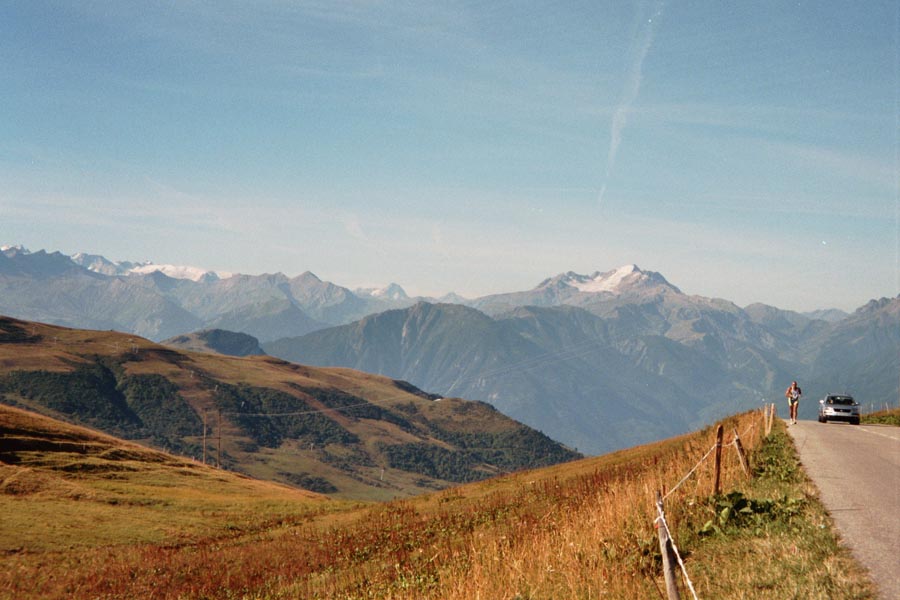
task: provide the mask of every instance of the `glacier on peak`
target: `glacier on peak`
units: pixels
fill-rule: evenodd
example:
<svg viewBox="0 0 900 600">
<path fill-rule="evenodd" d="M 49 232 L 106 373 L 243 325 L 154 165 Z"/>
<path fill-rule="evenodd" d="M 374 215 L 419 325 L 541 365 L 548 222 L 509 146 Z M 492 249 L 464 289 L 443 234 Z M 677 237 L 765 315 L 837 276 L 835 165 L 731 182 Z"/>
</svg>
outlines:
<svg viewBox="0 0 900 600">
<path fill-rule="evenodd" d="M 24 255 L 32 254 L 32 253 L 21 244 L 15 245 L 4 245 L 0 246 L 0 252 L 8 257 L 12 257 L 19 254 Z"/>
<path fill-rule="evenodd" d="M 194 281 L 198 281 L 213 277 L 217 279 L 227 279 L 233 276 L 233 273 L 221 271 L 208 271 L 197 267 L 166 264 L 145 263 L 127 270 L 129 274 L 145 275 L 155 272 L 159 272 L 173 279 L 188 279 Z"/>
<path fill-rule="evenodd" d="M 210 271 L 197 267 L 166 264 L 156 264 L 150 261 L 137 262 L 127 261 L 113 261 L 101 255 L 79 252 L 70 257 L 72 261 L 90 271 L 110 276 L 133 275 L 147 275 L 155 272 L 159 272 L 173 279 L 188 279 L 194 281 L 199 281 L 203 279 L 226 279 L 232 277 L 234 273 L 218 271 Z"/>
<path fill-rule="evenodd" d="M 353 292 L 358 295 L 369 296 L 373 298 L 392 300 L 398 301 L 408 299 L 408 296 L 403 288 L 395 282 L 383 287 L 369 288 L 358 288 Z"/>
<path fill-rule="evenodd" d="M 572 288 L 582 293 L 597 293 L 618 294 L 647 287 L 653 287 L 660 285 L 679 291 L 676 287 L 671 285 L 663 276 L 655 272 L 641 270 L 636 264 L 628 264 L 615 269 L 604 272 L 597 271 L 590 275 L 583 275 L 571 271 L 553 278 L 545 280 L 538 288 L 553 284 Z"/>
<path fill-rule="evenodd" d="M 571 285 L 580 291 L 588 293 L 607 292 L 616 292 L 628 279 L 628 283 L 634 283 L 649 280 L 649 277 L 634 264 L 629 264 L 605 273 L 595 273 L 590 279 L 579 281 L 575 281 Z"/>
</svg>

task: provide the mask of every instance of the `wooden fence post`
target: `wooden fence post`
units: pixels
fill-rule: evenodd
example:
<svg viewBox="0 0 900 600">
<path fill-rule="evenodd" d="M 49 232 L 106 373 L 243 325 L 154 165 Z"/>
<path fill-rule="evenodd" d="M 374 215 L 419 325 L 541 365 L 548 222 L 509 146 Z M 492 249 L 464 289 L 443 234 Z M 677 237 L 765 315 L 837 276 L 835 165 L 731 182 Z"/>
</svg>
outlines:
<svg viewBox="0 0 900 600">
<path fill-rule="evenodd" d="M 714 495 L 718 495 L 720 492 L 721 457 L 723 434 L 723 425 L 718 425 L 716 432 L 715 466 L 714 477 Z"/>
<path fill-rule="evenodd" d="M 662 558 L 663 569 L 668 598 L 670 600 L 680 600 L 680 594 L 677 586 L 676 569 L 676 560 L 670 536 L 664 517 L 662 493 L 657 490 L 657 507 L 659 519 L 657 523 L 658 536 Z"/>
<path fill-rule="evenodd" d="M 745 452 L 742 445 L 738 434 L 736 429 L 733 429 L 734 439 L 734 444 L 737 451 L 740 463 L 746 476 L 750 477 L 750 472 L 748 463 Z"/>
</svg>

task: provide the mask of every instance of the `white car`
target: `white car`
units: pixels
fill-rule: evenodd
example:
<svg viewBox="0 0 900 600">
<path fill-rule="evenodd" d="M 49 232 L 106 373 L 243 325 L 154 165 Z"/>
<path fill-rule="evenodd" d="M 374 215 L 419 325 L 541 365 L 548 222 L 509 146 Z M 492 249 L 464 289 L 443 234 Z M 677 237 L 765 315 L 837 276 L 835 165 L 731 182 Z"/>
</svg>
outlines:
<svg viewBox="0 0 900 600">
<path fill-rule="evenodd" d="M 818 416 L 818 422 L 825 423 L 830 420 L 841 421 L 847 421 L 858 426 L 860 422 L 860 404 L 854 400 L 852 396 L 844 394 L 835 394 L 829 395 L 819 401 L 820 405 Z"/>
</svg>

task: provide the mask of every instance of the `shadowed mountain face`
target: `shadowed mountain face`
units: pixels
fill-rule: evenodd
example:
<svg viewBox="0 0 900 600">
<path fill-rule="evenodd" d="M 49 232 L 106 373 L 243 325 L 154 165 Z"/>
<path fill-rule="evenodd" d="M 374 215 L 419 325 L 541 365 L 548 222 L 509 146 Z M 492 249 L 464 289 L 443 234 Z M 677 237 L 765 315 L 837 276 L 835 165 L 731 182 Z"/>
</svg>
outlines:
<svg viewBox="0 0 900 600">
<path fill-rule="evenodd" d="M 815 349 L 809 371 L 809 383 L 804 392 L 809 401 L 801 404 L 801 414 L 813 419 L 818 407 L 816 400 L 829 393 L 852 393 L 866 410 L 883 408 L 885 404 L 895 405 L 900 397 L 900 297 L 892 299 L 883 298 L 871 301 L 850 316 L 816 338 Z"/>
<path fill-rule="evenodd" d="M 674 290 L 626 303 L 619 297 L 592 304 L 592 311 L 574 306 L 517 307 L 491 317 L 469 307 L 420 303 L 408 309 L 388 311 L 351 324 L 265 344 L 267 353 L 315 365 L 346 366 L 408 380 L 425 389 L 484 400 L 511 416 L 587 453 L 599 453 L 687 431 L 719 416 L 781 400 L 783 389 L 793 379 L 808 380 L 804 415 L 815 412 L 813 399 L 836 387 L 895 403 L 899 376 L 896 358 L 900 352 L 899 299 L 878 301 L 837 326 L 766 306 L 745 311 L 725 301 L 686 296 Z"/>
<path fill-rule="evenodd" d="M 786 366 L 772 353 L 709 333 L 678 341 L 655 333 L 657 313 L 633 315 L 632 310 L 609 320 L 575 307 L 519 308 L 493 319 L 469 307 L 422 304 L 407 309 L 390 311 L 348 325 L 266 344 L 266 352 L 291 360 L 319 365 L 340 365 L 401 378 L 438 393 L 460 395 L 485 400 L 505 413 L 585 452 L 598 453 L 685 431 L 717 414 L 760 404 L 758 397 L 748 392 L 755 381 L 779 381 L 788 376 Z M 742 356 L 741 369 L 733 369 L 729 357 Z"/>
<path fill-rule="evenodd" d="M 259 347 L 259 341 L 254 337 L 247 334 L 219 329 L 211 329 L 171 338 L 162 342 L 164 345 L 185 350 L 204 352 L 213 352 L 233 356 L 244 356 L 262 355 L 266 353 Z"/>
<path fill-rule="evenodd" d="M 348 366 L 409 381 L 430 391 L 485 400 L 508 414 L 586 452 L 601 452 L 685 431 L 723 415 L 771 401 L 782 402 L 783 390 L 793 378 L 805 381 L 801 416 L 812 417 L 818 397 L 829 392 L 855 392 L 869 405 L 896 401 L 898 377 L 894 376 L 897 352 L 895 299 L 879 301 L 844 319 L 838 311 L 821 311 L 811 316 L 758 304 L 743 309 L 726 300 L 687 295 L 660 274 L 631 265 L 588 275 L 567 272 L 545 280 L 530 290 L 467 300 L 455 297 L 456 304 L 417 304 L 397 286 L 353 292 L 307 273 L 291 279 L 283 274 L 222 277 L 185 268 L 169 268 L 169 273 L 193 273 L 194 279 L 175 279 L 141 264 L 136 275 L 132 263 L 113 263 L 86 254 L 76 261 L 62 255 L 11 249 L 0 253 L 0 313 L 74 326 L 123 330 L 161 339 L 201 329 L 225 329 L 255 336 L 270 354 L 318 365 Z"/>
</svg>

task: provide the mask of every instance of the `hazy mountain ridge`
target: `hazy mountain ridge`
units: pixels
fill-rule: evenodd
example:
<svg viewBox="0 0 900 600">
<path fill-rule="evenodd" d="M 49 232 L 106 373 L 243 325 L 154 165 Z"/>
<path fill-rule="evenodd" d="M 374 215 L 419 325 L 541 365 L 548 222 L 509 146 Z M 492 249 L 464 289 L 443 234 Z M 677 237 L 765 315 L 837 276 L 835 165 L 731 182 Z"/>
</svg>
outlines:
<svg viewBox="0 0 900 600">
<path fill-rule="evenodd" d="M 817 337 L 817 348 L 809 370 L 811 386 L 803 391 L 812 390 L 819 399 L 823 393 L 843 392 L 852 393 L 867 407 L 881 407 L 886 403 L 895 404 L 900 398 L 900 315 L 900 296 L 892 299 L 884 298 L 870 301 L 847 318 L 837 323 L 827 333 Z"/>
<path fill-rule="evenodd" d="M 575 306 L 519 307 L 492 319 L 473 308 L 419 303 L 412 308 L 389 311 L 352 324 L 264 344 L 264 350 L 273 355 L 308 364 L 344 366 L 404 379 L 426 389 L 485 400 L 509 415 L 585 452 L 598 453 L 682 432 L 717 415 L 759 404 L 763 389 L 791 376 L 792 368 L 771 351 L 723 332 L 715 314 L 694 320 L 708 332 L 679 333 L 676 340 L 662 334 L 656 318 L 645 318 L 639 309 L 622 310 L 607 319 Z M 651 305 L 650 316 L 662 319 L 658 305 Z M 751 340 L 761 335 L 749 324 L 752 335 L 743 336 Z"/>
<path fill-rule="evenodd" d="M 272 342 L 263 347 L 273 355 L 313 364 L 346 366 L 406 379 L 428 390 L 486 400 L 505 413 L 585 452 L 597 453 L 679 433 L 731 412 L 760 406 L 764 402 L 781 402 L 784 387 L 794 378 L 805 382 L 806 401 L 802 405 L 802 415 L 812 417 L 819 397 L 836 389 L 856 392 L 862 401 L 897 402 L 900 377 L 900 298 L 873 301 L 845 320 L 835 324 L 756 304 L 745 310 L 727 301 L 685 295 L 674 289 L 643 295 L 639 303 L 612 298 L 588 304 L 594 311 L 572 305 L 514 307 L 489 318 L 476 310 L 455 305 L 419 305 L 368 317 L 356 323 Z"/>
<path fill-rule="evenodd" d="M 396 283 L 388 287 L 385 294 L 372 293 L 357 295 L 348 289 L 320 279 L 308 271 L 292 279 L 281 273 L 256 275 L 229 274 L 221 277 L 213 272 L 195 268 L 151 263 L 115 262 L 101 256 L 82 253 L 69 257 L 57 252 L 30 252 L 20 246 L 4 246 L 0 254 L 0 314 L 64 325 L 122 330 L 158 340 L 204 328 L 219 328 L 245 332 L 264 341 L 307 332 L 352 321 L 373 313 L 414 303 Z"/>
<path fill-rule="evenodd" d="M 236 275 L 226 278 L 175 279 L 161 272 L 110 276 L 84 269 L 63 255 L 12 248 L 0 253 L 0 313 L 69 325 L 136 332 L 157 340 L 211 327 L 247 333 L 259 339 L 267 352 L 301 362 L 350 367 L 407 380 L 427 390 L 488 401 L 508 414 L 586 452 L 601 452 L 685 431 L 731 412 L 781 398 L 784 385 L 792 379 L 808 380 L 807 398 L 841 387 L 880 402 L 896 399 L 896 384 L 889 358 L 897 345 L 892 327 L 866 325 L 884 307 L 877 303 L 839 321 L 840 311 L 819 311 L 827 320 L 756 303 L 743 308 L 727 300 L 685 294 L 660 274 L 630 265 L 588 275 L 569 272 L 549 277 L 530 290 L 466 300 L 453 295 L 454 304 L 434 304 L 407 297 L 399 286 L 352 291 L 306 272 L 292 279 L 284 274 Z M 801 415 L 811 416 L 816 408 L 812 401 L 801 404 Z M 867 336 L 879 337 L 874 355 L 866 350 Z M 864 361 L 842 355 L 854 348 Z M 875 383 L 857 385 L 861 372 Z"/>
</svg>

